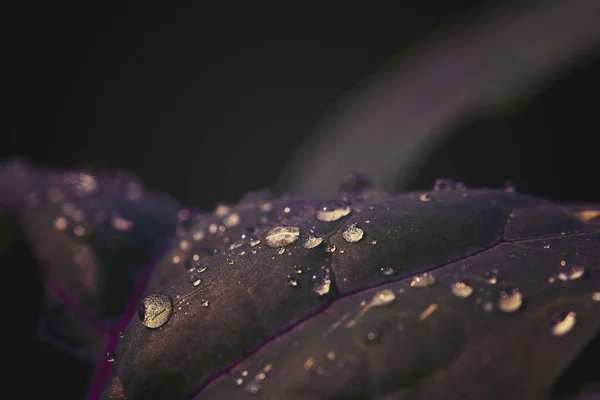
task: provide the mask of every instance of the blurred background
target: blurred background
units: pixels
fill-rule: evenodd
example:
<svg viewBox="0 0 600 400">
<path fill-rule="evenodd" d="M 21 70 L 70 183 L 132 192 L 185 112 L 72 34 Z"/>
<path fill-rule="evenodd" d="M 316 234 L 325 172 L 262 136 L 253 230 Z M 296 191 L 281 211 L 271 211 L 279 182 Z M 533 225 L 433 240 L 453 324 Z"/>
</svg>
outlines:
<svg viewBox="0 0 600 400">
<path fill-rule="evenodd" d="M 4 76 L 3 94 L 8 105 L 0 157 L 22 156 L 45 166 L 115 168 L 133 171 L 150 187 L 170 194 L 183 203 L 211 209 L 217 201 L 235 202 L 245 191 L 267 187 L 288 189 L 283 172 L 294 151 L 316 134 L 314 128 L 342 109 L 348 92 L 359 93 L 376 73 L 427 47 L 432 38 L 444 38 L 451 46 L 453 39 L 444 32 L 467 23 L 504 2 L 460 1 L 448 2 L 400 1 L 385 7 L 374 3 L 312 6 L 300 3 L 260 8 L 253 3 L 227 2 L 219 5 L 196 2 L 187 8 L 164 3 L 161 7 L 104 7 L 99 3 L 68 3 L 18 4 L 5 11 Z M 589 51 L 584 59 L 564 66 L 560 73 L 547 77 L 543 86 L 502 107 L 475 114 L 451 126 L 420 165 L 390 189 L 429 189 L 438 177 L 461 180 L 469 186 L 501 187 L 510 179 L 520 191 L 565 201 L 600 202 L 600 188 L 597 177 L 599 148 L 595 141 L 599 126 L 600 52 Z M 70 379 L 74 395 L 86 384 L 84 367 L 45 348 L 30 371 L 56 380 L 47 390 L 65 391 L 61 381 Z M 520 63 L 509 58 L 507 74 Z M 316 170 L 333 183 L 338 177 Z M 309 168 L 300 161 L 296 168 Z M 523 42 L 514 39 L 515 48 Z M 54 365 L 64 366 L 53 372 Z"/>
</svg>

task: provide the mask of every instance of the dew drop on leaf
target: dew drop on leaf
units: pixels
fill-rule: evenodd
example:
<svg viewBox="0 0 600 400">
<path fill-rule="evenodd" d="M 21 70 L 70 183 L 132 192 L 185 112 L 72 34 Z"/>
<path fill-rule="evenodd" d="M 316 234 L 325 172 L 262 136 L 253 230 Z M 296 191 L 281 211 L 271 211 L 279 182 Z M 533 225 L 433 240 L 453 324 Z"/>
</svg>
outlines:
<svg viewBox="0 0 600 400">
<path fill-rule="evenodd" d="M 309 234 L 308 238 L 306 240 L 303 245 L 304 248 L 311 249 L 316 247 L 323 243 L 324 239 L 319 237 L 315 237 L 315 236 Z"/>
<path fill-rule="evenodd" d="M 472 293 L 473 292 L 473 288 L 464 282 L 460 281 L 452 284 L 451 290 L 454 295 L 461 298 L 465 298 L 469 297 Z"/>
<path fill-rule="evenodd" d="M 351 209 L 347 203 L 342 201 L 330 201 L 321 205 L 318 210 L 316 214 L 316 218 L 321 221 L 330 222 L 336 221 L 350 214 L 351 213 Z"/>
<path fill-rule="evenodd" d="M 497 306 L 499 310 L 506 313 L 510 313 L 518 311 L 521 307 L 523 303 L 523 294 L 517 289 L 510 291 L 501 291 Z"/>
<path fill-rule="evenodd" d="M 412 287 L 416 287 L 418 288 L 431 286 L 435 284 L 436 283 L 436 279 L 435 278 L 432 274 L 428 273 L 424 273 L 422 274 L 414 277 L 411 282 L 410 285 Z"/>
<path fill-rule="evenodd" d="M 272 248 L 278 248 L 287 246 L 295 242 L 299 238 L 300 234 L 300 228 L 293 226 L 277 226 L 269 230 L 265 238 L 266 245 Z"/>
<path fill-rule="evenodd" d="M 563 336 L 571 331 L 574 327 L 577 321 L 576 317 L 576 313 L 572 311 L 564 315 L 558 317 L 552 322 L 551 327 L 551 332 L 553 336 L 559 337 Z"/>
<path fill-rule="evenodd" d="M 172 299 L 170 296 L 163 294 L 151 294 L 142 301 L 138 308 L 138 316 L 142 322 L 146 327 L 154 329 L 163 326 L 170 318 L 173 313 L 173 304 Z"/>
<path fill-rule="evenodd" d="M 210 304 L 208 300 L 204 299 L 202 299 L 201 302 L 201 306 L 205 308 L 207 308 L 209 305 Z"/>
<path fill-rule="evenodd" d="M 393 291 L 388 289 L 384 289 L 376 293 L 371 302 L 372 306 L 384 306 L 391 305 L 395 301 L 396 297 Z"/>
<path fill-rule="evenodd" d="M 583 277 L 586 271 L 584 266 L 575 266 L 571 268 L 569 272 L 561 272 L 557 274 L 556 278 L 557 278 L 562 281 L 566 281 L 579 279 L 579 278 Z"/>
<path fill-rule="evenodd" d="M 364 234 L 364 232 L 361 228 L 357 227 L 357 224 L 352 224 L 345 229 L 342 234 L 343 238 L 348 242 L 353 243 L 355 243 L 361 240 Z"/>
</svg>

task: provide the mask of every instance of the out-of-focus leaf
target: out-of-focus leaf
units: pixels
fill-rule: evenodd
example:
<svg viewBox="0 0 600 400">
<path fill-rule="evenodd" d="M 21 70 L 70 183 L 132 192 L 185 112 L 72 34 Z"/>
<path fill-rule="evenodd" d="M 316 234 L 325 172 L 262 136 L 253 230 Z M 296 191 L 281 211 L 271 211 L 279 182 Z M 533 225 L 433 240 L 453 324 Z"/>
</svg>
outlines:
<svg viewBox="0 0 600 400">
<path fill-rule="evenodd" d="M 387 190 L 403 189 L 411 176 L 433 151 L 437 149 L 459 124 L 482 112 L 501 107 L 512 107 L 530 93 L 543 87 L 553 79 L 588 57 L 597 54 L 600 37 L 600 2 L 591 0 L 523 2 L 493 7 L 463 18 L 453 26 L 441 30 L 402 54 L 382 71 L 348 93 L 329 111 L 289 162 L 280 180 L 281 187 L 290 193 L 332 195 L 338 181 L 349 171 L 361 171 L 370 175 L 377 186 Z"/>
<path fill-rule="evenodd" d="M 456 398 L 516 399 L 547 398 L 556 393 L 569 368 L 576 365 L 584 350 L 600 339 L 600 205 L 568 206 L 517 193 L 489 190 L 463 190 L 459 185 L 452 190 L 392 195 L 369 189 L 327 200 L 287 199 L 265 199 L 245 201 L 229 210 L 234 213 L 245 211 L 230 238 L 227 229 L 190 229 L 185 241 L 202 230 L 205 239 L 229 237 L 229 245 L 161 286 L 141 305 L 139 315 L 133 317 L 116 350 L 113 373 L 103 399 L 233 399 L 253 396 L 269 399 Z M 578 384 L 600 380 L 600 374 L 591 374 Z M 187 262 L 193 253 L 179 253 L 179 263 Z M 252 227 L 252 235 L 243 234 L 245 227 Z"/>
</svg>

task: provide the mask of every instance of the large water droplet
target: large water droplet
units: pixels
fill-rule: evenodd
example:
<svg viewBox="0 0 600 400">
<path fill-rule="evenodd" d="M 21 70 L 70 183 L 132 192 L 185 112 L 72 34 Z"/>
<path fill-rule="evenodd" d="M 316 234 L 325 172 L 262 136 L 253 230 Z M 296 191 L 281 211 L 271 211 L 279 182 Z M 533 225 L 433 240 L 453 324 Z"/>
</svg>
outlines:
<svg viewBox="0 0 600 400">
<path fill-rule="evenodd" d="M 173 313 L 173 304 L 172 299 L 170 296 L 163 294 L 151 294 L 144 299 L 138 308 L 138 316 L 144 325 L 153 329 L 163 326 L 170 318 Z"/>
<path fill-rule="evenodd" d="M 316 237 L 311 234 L 309 234 L 307 239 L 306 240 L 303 245 L 304 248 L 311 249 L 316 247 L 323 243 L 324 239 L 319 237 Z"/>
<path fill-rule="evenodd" d="M 586 270 L 584 266 L 575 266 L 569 269 L 571 270 L 567 272 L 562 272 L 558 273 L 556 277 L 560 280 L 563 281 L 575 280 L 580 278 L 584 276 Z"/>
<path fill-rule="evenodd" d="M 317 219 L 321 221 L 331 222 L 336 221 L 350 214 L 351 213 L 351 209 L 347 203 L 339 200 L 331 201 L 322 204 L 318 210 L 316 216 Z"/>
<path fill-rule="evenodd" d="M 287 246 L 295 242 L 299 238 L 300 234 L 300 228 L 293 226 L 276 226 L 269 231 L 265 238 L 266 245 L 272 248 L 278 248 Z"/>
<path fill-rule="evenodd" d="M 360 228 L 358 227 L 356 223 L 354 223 L 346 228 L 343 232 L 342 235 L 343 237 L 346 241 L 351 243 L 355 243 L 361 240 L 364 234 L 364 231 Z"/>
<path fill-rule="evenodd" d="M 523 303 L 523 294 L 517 289 L 510 291 L 503 291 L 500 293 L 500 297 L 498 301 L 498 309 L 503 312 L 510 313 L 518 311 L 521 307 Z"/>
<path fill-rule="evenodd" d="M 372 306 L 383 306 L 390 305 L 395 301 L 396 297 L 393 291 L 388 289 L 384 289 L 376 293 L 371 302 Z"/>
<path fill-rule="evenodd" d="M 465 282 L 460 281 L 452 284 L 451 290 L 454 295 L 461 298 L 465 298 L 469 297 L 472 293 L 473 292 L 473 288 L 465 283 Z"/>
<path fill-rule="evenodd" d="M 464 183 L 451 180 L 447 179 L 437 179 L 434 183 L 433 190 L 437 192 L 442 191 L 463 190 L 467 189 Z"/>
<path fill-rule="evenodd" d="M 436 279 L 435 278 L 432 274 L 428 273 L 424 273 L 422 274 L 414 277 L 411 282 L 410 285 L 412 287 L 426 287 L 434 285 L 436 283 Z"/>
<path fill-rule="evenodd" d="M 552 322 L 551 327 L 551 333 L 555 336 L 560 337 L 570 332 L 574 327 L 577 321 L 576 317 L 576 313 L 571 311 L 563 316 L 559 316 Z"/>
</svg>

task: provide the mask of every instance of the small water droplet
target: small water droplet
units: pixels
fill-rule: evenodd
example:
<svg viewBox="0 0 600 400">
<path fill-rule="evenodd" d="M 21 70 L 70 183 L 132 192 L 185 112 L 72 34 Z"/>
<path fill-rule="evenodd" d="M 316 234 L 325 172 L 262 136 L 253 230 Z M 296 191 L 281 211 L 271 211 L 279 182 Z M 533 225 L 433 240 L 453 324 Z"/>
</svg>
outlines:
<svg viewBox="0 0 600 400">
<path fill-rule="evenodd" d="M 325 270 L 325 271 L 321 270 L 321 271 L 314 275 L 313 276 L 314 284 L 313 288 L 313 292 L 320 297 L 327 295 L 330 291 L 331 287 L 331 278 L 329 272 Z"/>
<path fill-rule="evenodd" d="M 287 275 L 287 284 L 292 288 L 299 289 L 301 286 L 301 284 L 297 279 L 290 275 Z"/>
<path fill-rule="evenodd" d="M 381 339 L 381 332 L 379 329 L 375 329 L 377 330 L 370 331 L 366 334 L 365 341 L 366 344 L 371 345 L 375 345 L 380 343 Z"/>
<path fill-rule="evenodd" d="M 396 275 L 398 271 L 392 267 L 391 266 L 387 266 L 385 267 L 381 267 L 380 270 L 380 274 L 383 276 L 388 277 Z"/>
<path fill-rule="evenodd" d="M 310 249 L 314 248 L 318 246 L 322 243 L 324 242 L 324 238 L 316 237 L 311 234 L 309 234 L 307 239 L 306 240 L 303 245 L 304 248 Z"/>
<path fill-rule="evenodd" d="M 434 183 L 433 187 L 433 191 L 439 192 L 440 191 L 450 191 L 457 190 L 462 191 L 466 189 L 465 183 L 455 181 L 448 179 L 437 179 Z"/>
<path fill-rule="evenodd" d="M 285 253 L 286 249 L 285 248 L 281 248 L 278 250 L 278 254 L 281 255 L 283 255 Z"/>
<path fill-rule="evenodd" d="M 384 289 L 376 293 L 373 298 L 371 302 L 372 306 L 385 306 L 393 304 L 396 298 L 396 297 L 393 291 L 388 289 Z"/>
<path fill-rule="evenodd" d="M 469 297 L 472 293 L 473 292 L 473 288 L 464 282 L 460 281 L 452 284 L 451 290 L 454 295 L 461 298 L 465 298 Z"/>
<path fill-rule="evenodd" d="M 322 204 L 317 211 L 316 218 L 321 221 L 330 222 L 336 221 L 350 214 L 351 213 L 351 209 L 347 203 L 339 200 L 334 200 Z"/>
<path fill-rule="evenodd" d="M 504 192 L 514 193 L 517 189 L 516 190 L 516 185 L 511 181 L 505 181 L 504 186 Z"/>
<path fill-rule="evenodd" d="M 436 283 L 436 279 L 435 278 L 432 274 L 428 273 L 424 273 L 422 274 L 414 277 L 411 282 L 410 285 L 412 287 L 416 287 L 418 288 L 431 286 L 435 284 Z"/>
<path fill-rule="evenodd" d="M 342 235 L 344 239 L 348 242 L 353 243 L 355 243 L 361 240 L 364 234 L 364 231 L 360 228 L 358 227 L 356 223 L 349 225 L 343 232 Z"/>
<path fill-rule="evenodd" d="M 500 297 L 498 301 L 498 309 L 503 312 L 510 313 L 518 311 L 521 307 L 523 303 L 523 294 L 517 289 L 510 291 L 503 291 L 500 293 Z"/>
<path fill-rule="evenodd" d="M 240 224 L 241 220 L 240 216 L 236 213 L 232 213 L 223 218 L 223 224 L 228 228 L 232 228 Z"/>
<path fill-rule="evenodd" d="M 545 241 L 542 242 L 542 247 L 545 249 L 550 249 L 551 247 L 551 245 Z"/>
<path fill-rule="evenodd" d="M 208 300 L 204 299 L 201 299 L 201 306 L 205 308 L 207 308 L 209 305 L 210 304 Z"/>
<path fill-rule="evenodd" d="M 496 284 L 497 282 L 497 272 L 498 271 L 494 270 L 490 272 L 486 272 L 484 275 L 484 279 L 485 279 L 487 283 L 492 284 Z"/>
<path fill-rule="evenodd" d="M 125 335 L 124 332 L 119 332 L 118 335 L 119 338 L 122 339 L 126 336 Z"/>
<path fill-rule="evenodd" d="M 571 268 L 569 272 L 562 272 L 558 273 L 556 277 L 560 280 L 562 281 L 566 281 L 579 279 L 584 276 L 586 270 L 584 266 L 575 266 Z"/>
<path fill-rule="evenodd" d="M 190 276 L 190 281 L 194 287 L 196 287 L 200 285 L 202 281 L 202 279 L 193 274 L 191 275 Z"/>
<path fill-rule="evenodd" d="M 373 239 L 372 241 L 371 239 L 371 244 L 373 244 L 373 245 L 377 244 L 377 240 Z"/>
<path fill-rule="evenodd" d="M 336 251 L 336 246 L 333 244 L 328 243 L 326 247 L 326 252 L 332 253 Z"/>
<path fill-rule="evenodd" d="M 163 294 L 151 294 L 144 299 L 138 308 L 138 316 L 144 325 L 153 329 L 163 326 L 170 318 L 173 313 L 173 302 L 170 296 Z"/>
<path fill-rule="evenodd" d="M 295 242 L 299 238 L 300 234 L 300 228 L 293 226 L 277 226 L 269 230 L 265 238 L 266 245 L 272 248 L 278 248 L 287 246 Z"/>
<path fill-rule="evenodd" d="M 295 266 L 294 268 L 294 272 L 298 275 L 302 275 L 304 274 L 304 270 L 299 266 Z"/>
<path fill-rule="evenodd" d="M 575 312 L 572 311 L 562 316 L 558 316 L 551 322 L 551 332 L 553 336 L 561 337 L 570 332 L 574 327 L 577 321 Z"/>
<path fill-rule="evenodd" d="M 114 358 L 113 354 L 109 352 L 108 351 L 105 355 L 106 361 L 110 363 L 114 362 L 115 359 Z"/>
</svg>

